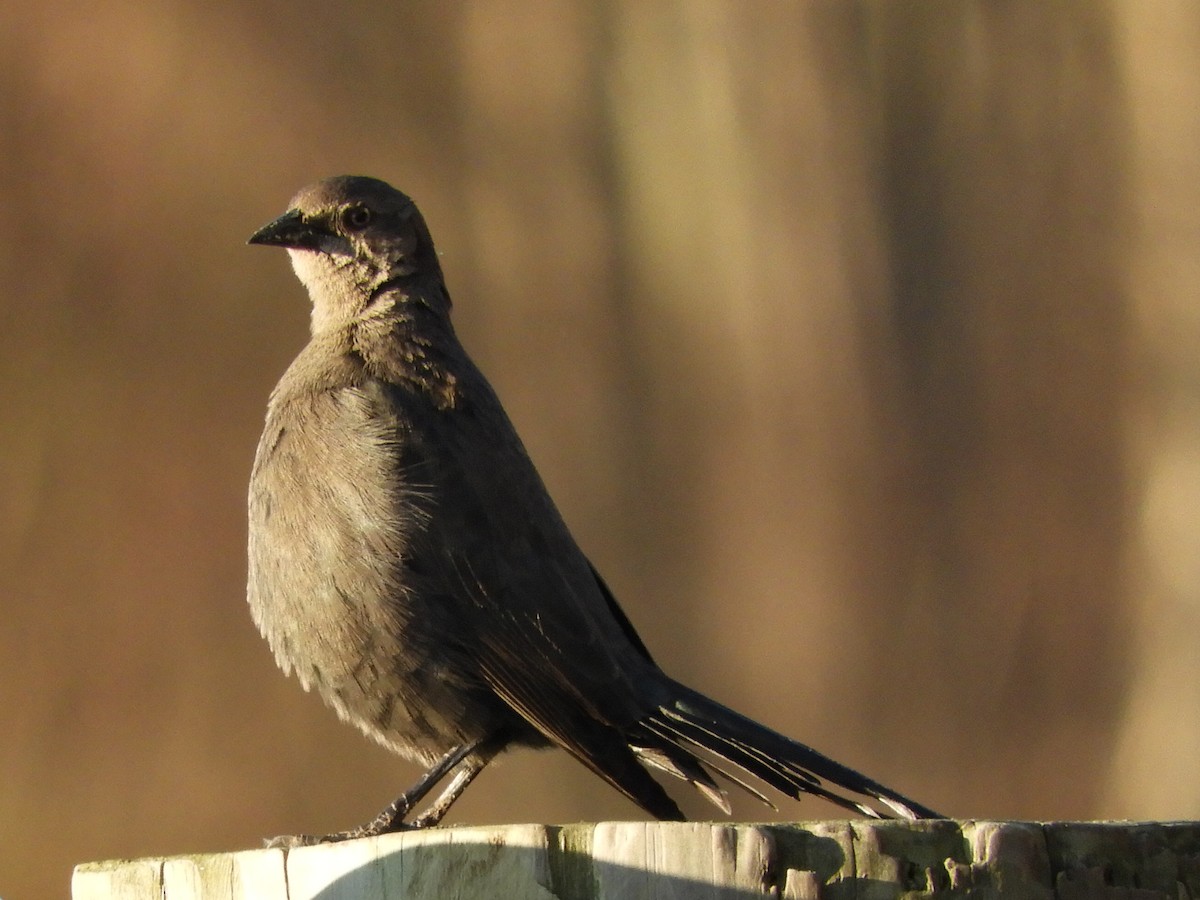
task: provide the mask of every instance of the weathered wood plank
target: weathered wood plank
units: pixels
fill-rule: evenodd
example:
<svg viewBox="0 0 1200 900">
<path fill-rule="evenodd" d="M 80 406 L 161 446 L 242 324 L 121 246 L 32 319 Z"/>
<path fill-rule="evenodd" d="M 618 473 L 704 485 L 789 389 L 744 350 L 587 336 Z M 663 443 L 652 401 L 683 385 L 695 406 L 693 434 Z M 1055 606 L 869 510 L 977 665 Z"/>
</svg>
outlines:
<svg viewBox="0 0 1200 900">
<path fill-rule="evenodd" d="M 841 821 L 764 825 L 709 823 L 607 823 L 560 826 L 526 825 L 435 829 L 307 848 L 90 863 L 77 866 L 72 885 L 74 900 L 316 900 L 427 900 L 642 900 L 740 900 L 768 896 L 799 900 L 889 900 L 946 897 L 1133 900 L 1200 900 L 1200 823 L 1039 823 L 969 821 L 906 822 Z"/>
</svg>

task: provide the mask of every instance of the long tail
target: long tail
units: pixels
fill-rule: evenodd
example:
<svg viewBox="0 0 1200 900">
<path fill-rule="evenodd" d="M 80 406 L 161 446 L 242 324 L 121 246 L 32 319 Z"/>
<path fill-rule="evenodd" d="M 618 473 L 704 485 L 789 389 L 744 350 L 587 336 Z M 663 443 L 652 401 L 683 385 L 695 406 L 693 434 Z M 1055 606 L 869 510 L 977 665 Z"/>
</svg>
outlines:
<svg viewBox="0 0 1200 900">
<path fill-rule="evenodd" d="M 827 757 L 813 749 L 788 738 L 678 683 L 672 683 L 676 700 L 653 711 L 639 723 L 648 740 L 634 742 L 636 751 L 643 761 L 694 784 L 711 802 L 728 812 L 728 802 L 705 768 L 710 768 L 770 806 L 770 800 L 748 783 L 693 751 L 699 748 L 783 793 L 799 800 L 805 793 L 821 797 L 849 810 L 873 818 L 893 818 L 862 801 L 840 794 L 837 789 L 873 799 L 898 816 L 906 819 L 943 818 L 940 814 Z"/>
</svg>

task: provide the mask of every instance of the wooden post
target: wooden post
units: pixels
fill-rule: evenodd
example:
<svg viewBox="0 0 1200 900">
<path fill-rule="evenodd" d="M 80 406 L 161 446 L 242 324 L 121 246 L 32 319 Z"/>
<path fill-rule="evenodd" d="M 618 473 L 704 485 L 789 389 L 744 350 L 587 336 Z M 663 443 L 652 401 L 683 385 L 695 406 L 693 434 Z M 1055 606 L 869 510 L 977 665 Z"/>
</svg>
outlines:
<svg viewBox="0 0 1200 900">
<path fill-rule="evenodd" d="M 73 873 L 73 900 L 310 900 L 455 900 L 617 900 L 718 898 L 740 900 L 768 896 L 795 900 L 947 897 L 1136 900 L 1200 900 L 1200 823 L 997 822 L 965 820 L 912 822 L 836 821 L 772 825 L 614 822 L 560 826 L 525 825 L 441 828 L 285 851 L 268 850 L 81 864 Z"/>
</svg>

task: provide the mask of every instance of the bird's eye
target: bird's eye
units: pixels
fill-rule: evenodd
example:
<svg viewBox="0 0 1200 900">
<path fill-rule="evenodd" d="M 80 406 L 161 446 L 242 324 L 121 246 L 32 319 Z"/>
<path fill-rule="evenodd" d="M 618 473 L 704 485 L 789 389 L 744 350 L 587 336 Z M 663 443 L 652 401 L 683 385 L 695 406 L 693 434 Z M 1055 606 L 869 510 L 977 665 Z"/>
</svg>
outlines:
<svg viewBox="0 0 1200 900">
<path fill-rule="evenodd" d="M 360 205 L 353 205 L 348 207 L 343 211 L 341 216 L 343 225 L 346 230 L 354 232 L 360 231 L 367 227 L 372 221 L 372 213 L 368 207 Z"/>
</svg>

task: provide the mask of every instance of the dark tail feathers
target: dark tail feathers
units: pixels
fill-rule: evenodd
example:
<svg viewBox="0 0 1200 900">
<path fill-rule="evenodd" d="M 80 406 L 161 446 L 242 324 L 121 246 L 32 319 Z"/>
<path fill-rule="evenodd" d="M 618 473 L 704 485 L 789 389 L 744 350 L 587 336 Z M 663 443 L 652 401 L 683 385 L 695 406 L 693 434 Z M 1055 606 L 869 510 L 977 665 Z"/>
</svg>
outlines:
<svg viewBox="0 0 1200 900">
<path fill-rule="evenodd" d="M 799 799 L 806 793 L 823 798 L 853 812 L 877 819 L 894 817 L 861 801 L 836 793 L 835 788 L 876 800 L 896 815 L 905 819 L 944 818 L 939 814 L 804 745 L 787 738 L 682 685 L 674 684 L 676 700 L 649 714 L 639 724 L 653 739 L 633 742 L 635 750 L 646 763 L 692 783 L 709 800 L 728 813 L 728 801 L 706 770 L 708 766 L 764 803 L 774 806 L 762 793 L 738 777 L 693 753 L 693 747 L 702 749 L 789 796 Z"/>
</svg>

